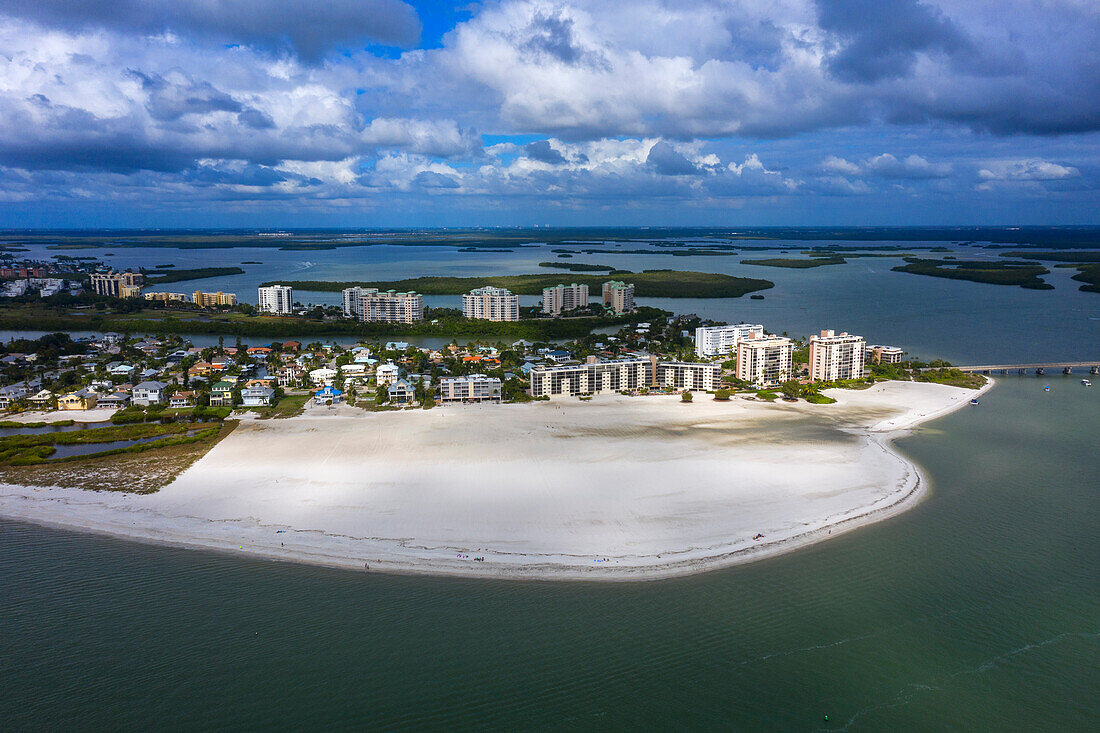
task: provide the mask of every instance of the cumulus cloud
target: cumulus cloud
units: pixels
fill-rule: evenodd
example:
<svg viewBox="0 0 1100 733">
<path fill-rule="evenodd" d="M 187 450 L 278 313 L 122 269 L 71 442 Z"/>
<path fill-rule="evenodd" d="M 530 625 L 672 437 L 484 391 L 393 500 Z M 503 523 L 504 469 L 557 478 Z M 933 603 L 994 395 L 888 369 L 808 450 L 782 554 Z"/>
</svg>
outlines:
<svg viewBox="0 0 1100 733">
<path fill-rule="evenodd" d="M 1066 179 L 1081 175 L 1076 167 L 1062 165 L 1039 159 L 1027 159 L 1023 160 L 1010 160 L 990 161 L 977 173 L 981 179 L 989 181 L 1050 181 Z"/>
<path fill-rule="evenodd" d="M 406 47 L 416 44 L 420 33 L 420 24 L 415 11 L 400 0 L 329 0 L 303 3 L 296 0 L 233 0 L 229 2 L 209 2 L 205 0 L 114 0 L 104 3 L 81 0 L 6 0 L 0 10 L 2 14 L 31 21 L 48 27 L 75 30 L 102 28 L 123 32 L 146 34 L 170 33 L 241 42 L 269 49 L 292 48 L 305 59 L 316 60 L 328 50 L 372 41 Z"/>
<path fill-rule="evenodd" d="M 819 167 L 825 172 L 849 176 L 874 175 L 885 178 L 904 179 L 927 179 L 946 178 L 952 174 L 952 165 L 945 163 L 932 163 L 920 155 L 912 154 L 901 159 L 889 153 L 883 153 L 856 163 L 831 155 L 823 160 Z"/>
<path fill-rule="evenodd" d="M 560 151 L 552 147 L 549 140 L 540 140 L 529 143 L 523 147 L 523 152 L 526 157 L 530 159 L 539 161 L 551 165 L 558 165 L 566 162 L 565 158 Z"/>
<path fill-rule="evenodd" d="M 648 153 L 646 160 L 646 164 L 659 174 L 672 176 L 685 175 L 694 175 L 699 173 L 699 169 L 681 153 L 676 150 L 670 143 L 662 140 L 655 143 Z"/>
</svg>

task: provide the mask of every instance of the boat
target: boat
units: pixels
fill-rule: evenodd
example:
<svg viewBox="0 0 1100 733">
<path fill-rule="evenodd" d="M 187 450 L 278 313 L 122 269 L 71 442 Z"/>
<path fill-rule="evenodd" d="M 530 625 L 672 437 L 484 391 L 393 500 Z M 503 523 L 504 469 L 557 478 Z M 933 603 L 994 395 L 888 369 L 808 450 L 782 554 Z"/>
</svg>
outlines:
<svg viewBox="0 0 1100 733">
<path fill-rule="evenodd" d="M 976 397 L 969 400 L 969 404 L 972 405 L 979 405 L 979 401 Z"/>
<path fill-rule="evenodd" d="M 1051 391 L 1051 387 L 1048 385 L 1046 385 L 1043 387 L 1044 391 L 1048 392 Z"/>
<path fill-rule="evenodd" d="M 1082 379 L 1081 382 L 1083 386 L 1087 387 L 1091 387 L 1092 385 L 1091 381 L 1088 379 Z"/>
</svg>

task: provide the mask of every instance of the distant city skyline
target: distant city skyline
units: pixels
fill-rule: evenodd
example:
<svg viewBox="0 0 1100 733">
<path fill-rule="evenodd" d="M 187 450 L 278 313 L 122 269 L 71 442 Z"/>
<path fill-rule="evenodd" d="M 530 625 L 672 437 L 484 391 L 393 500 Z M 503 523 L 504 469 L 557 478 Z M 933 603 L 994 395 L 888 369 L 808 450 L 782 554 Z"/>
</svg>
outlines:
<svg viewBox="0 0 1100 733">
<path fill-rule="evenodd" d="M 1012 0 L 781 0 L 776 3 L 661 0 L 459 3 L 334 0 L 321 5 L 284 0 L 242 0 L 216 7 L 198 0 L 124 0 L 104 6 L 60 0 L 7 0 L 0 9 L 0 227 L 148 227 L 787 226 L 837 225 L 1100 224 L 1100 13 L 1085 2 Z"/>
</svg>

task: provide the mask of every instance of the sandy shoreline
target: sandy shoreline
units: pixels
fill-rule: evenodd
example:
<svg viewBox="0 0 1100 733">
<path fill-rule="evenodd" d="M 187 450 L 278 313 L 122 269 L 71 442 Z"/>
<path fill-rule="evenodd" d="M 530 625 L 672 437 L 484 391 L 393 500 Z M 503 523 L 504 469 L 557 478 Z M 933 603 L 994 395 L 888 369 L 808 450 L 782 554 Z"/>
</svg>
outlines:
<svg viewBox="0 0 1100 733">
<path fill-rule="evenodd" d="M 863 391 L 835 391 L 836 406 L 734 400 L 719 404 L 700 394 L 693 405 L 681 405 L 676 398 L 599 397 L 593 400 L 378 413 L 345 410 L 274 421 L 247 421 L 165 489 L 151 495 L 0 485 L 0 517 L 138 540 L 368 571 L 544 579 L 638 580 L 684 575 L 780 554 L 900 513 L 917 502 L 927 488 L 918 468 L 892 448 L 892 440 L 919 424 L 966 405 L 974 391 L 928 384 L 891 382 Z"/>
</svg>

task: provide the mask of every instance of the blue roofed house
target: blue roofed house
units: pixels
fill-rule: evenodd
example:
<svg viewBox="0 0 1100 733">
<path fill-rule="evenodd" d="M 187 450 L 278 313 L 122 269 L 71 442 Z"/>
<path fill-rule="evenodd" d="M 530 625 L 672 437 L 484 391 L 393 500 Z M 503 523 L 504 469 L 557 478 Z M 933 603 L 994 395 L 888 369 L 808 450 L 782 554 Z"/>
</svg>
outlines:
<svg viewBox="0 0 1100 733">
<path fill-rule="evenodd" d="M 318 405 L 334 405 L 339 403 L 343 400 L 343 395 L 342 391 L 334 388 L 330 385 L 319 390 L 314 393 L 314 402 Z"/>
<path fill-rule="evenodd" d="M 415 391 L 413 386 L 406 379 L 399 379 L 388 387 L 388 400 L 391 404 L 404 405 L 412 404 L 415 400 Z"/>
</svg>

